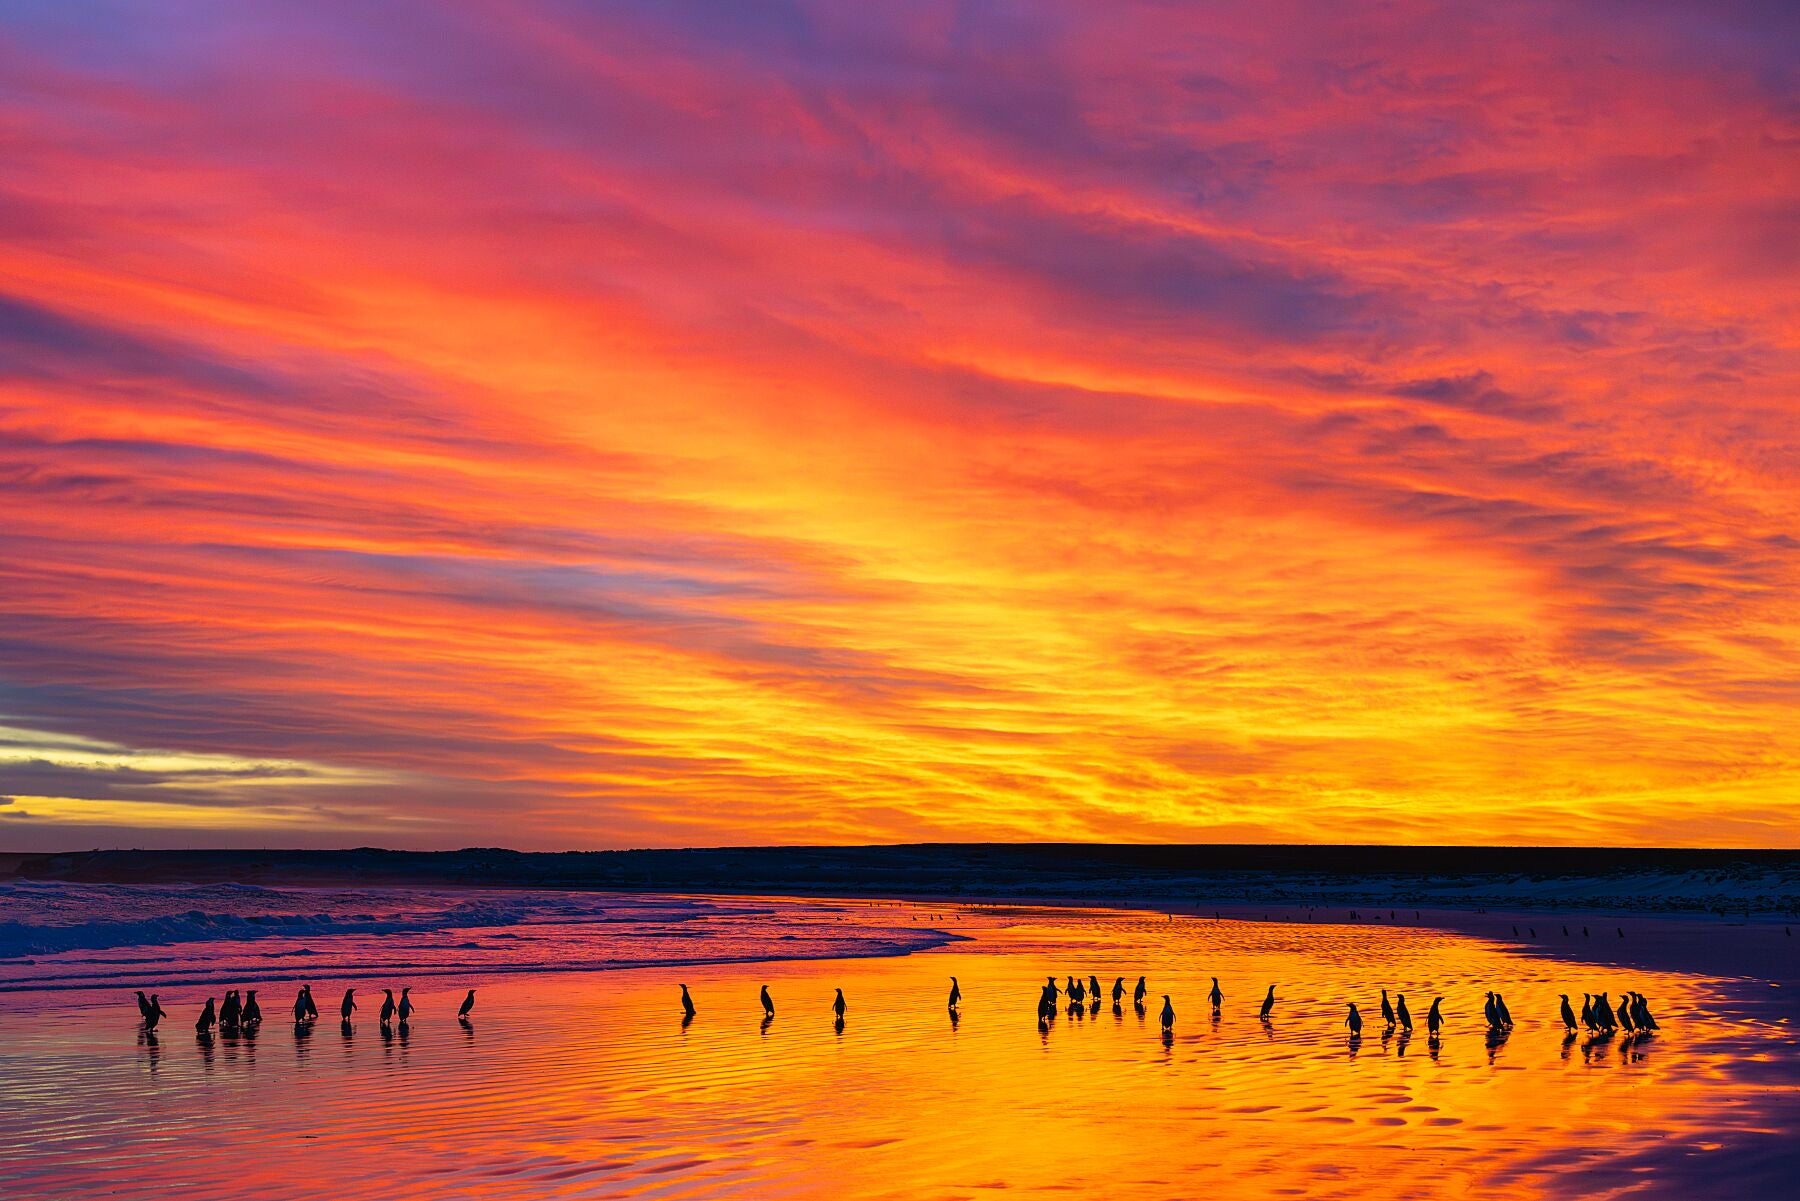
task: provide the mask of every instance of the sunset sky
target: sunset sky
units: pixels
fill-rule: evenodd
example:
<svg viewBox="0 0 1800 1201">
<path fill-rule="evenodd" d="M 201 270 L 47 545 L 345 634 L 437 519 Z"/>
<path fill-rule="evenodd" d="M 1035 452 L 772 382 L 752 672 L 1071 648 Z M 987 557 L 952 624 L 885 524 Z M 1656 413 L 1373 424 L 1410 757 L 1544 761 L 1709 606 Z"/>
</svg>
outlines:
<svg viewBox="0 0 1800 1201">
<path fill-rule="evenodd" d="M 0 19 L 0 850 L 181 845 L 612 846 L 994 839 L 1800 845 L 1800 8 L 1787 3 L 1203 4 L 149 3 L 24 0 Z"/>
</svg>

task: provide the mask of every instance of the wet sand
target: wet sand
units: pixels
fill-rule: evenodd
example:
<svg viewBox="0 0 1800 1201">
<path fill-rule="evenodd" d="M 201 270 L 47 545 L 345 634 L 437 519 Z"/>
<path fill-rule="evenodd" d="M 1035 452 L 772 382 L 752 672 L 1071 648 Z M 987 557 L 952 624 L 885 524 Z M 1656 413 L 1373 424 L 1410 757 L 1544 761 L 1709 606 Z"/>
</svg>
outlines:
<svg viewBox="0 0 1800 1201">
<path fill-rule="evenodd" d="M 424 1010 L 408 1028 L 383 1031 L 372 1016 L 384 979 L 354 980 L 368 1007 L 348 1033 L 330 1019 L 304 1032 L 272 1020 L 255 1036 L 196 1038 L 187 996 L 153 1041 L 137 1030 L 128 994 L 65 994 L 48 1007 L 16 995 L 0 1001 L 0 1192 L 23 1197 L 962 1197 L 1083 1194 L 1109 1197 L 1788 1196 L 1800 1159 L 1790 1145 L 1800 1111 L 1800 1052 L 1785 995 L 1736 972 L 1718 976 L 1479 938 L 1423 921 L 1231 921 L 1130 911 L 905 906 L 905 921 L 938 922 L 972 939 L 896 958 L 803 960 L 569 974 L 435 977 L 414 994 Z M 1555 1018 L 1558 992 L 1646 992 L 1665 1029 L 1649 1038 L 1566 1038 Z M 1047 974 L 1149 975 L 1151 1007 L 1034 1021 L 1036 989 Z M 1378 1012 L 1381 986 L 1407 993 L 1419 1031 L 1384 1037 Z M 1518 1022 L 1508 1039 L 1490 1039 L 1480 1012 L 1483 992 L 1503 990 Z M 1447 1028 L 1435 1045 L 1424 1036 L 1424 1010 L 1443 994 Z M 1340 1026 L 1348 999 L 1360 1003 L 1369 1026 L 1357 1042 Z M 467 985 L 480 989 L 473 1023 L 464 1029 L 451 1014 Z M 1179 1013 L 1172 1038 L 1162 1038 L 1155 1014 L 1166 991 Z M 683 1028 L 676 983 L 690 983 L 701 1014 Z M 775 1022 L 763 1027 L 755 990 L 767 982 L 779 1005 Z M 320 978 L 314 988 L 329 1019 L 344 981 Z M 1214 974 L 1228 995 L 1217 1023 L 1202 1000 Z M 835 1030 L 828 1004 L 836 986 L 850 999 L 845 1028 Z M 951 974 L 967 998 L 955 1023 L 943 1006 Z M 1257 1021 L 1255 1007 L 1271 981 L 1279 998 L 1271 1023 Z M 1656 946 L 1655 932 L 1627 930 L 1627 942 Z M 279 1015 L 291 997 L 285 989 L 264 1000 Z"/>
</svg>

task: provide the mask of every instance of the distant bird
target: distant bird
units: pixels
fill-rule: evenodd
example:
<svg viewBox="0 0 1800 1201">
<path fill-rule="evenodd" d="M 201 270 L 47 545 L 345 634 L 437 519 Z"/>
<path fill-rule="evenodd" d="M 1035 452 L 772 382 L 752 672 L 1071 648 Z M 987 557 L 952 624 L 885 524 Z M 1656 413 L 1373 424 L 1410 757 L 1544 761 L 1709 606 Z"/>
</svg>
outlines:
<svg viewBox="0 0 1800 1201">
<path fill-rule="evenodd" d="M 475 1002 L 475 989 L 472 988 L 467 991 L 467 994 L 460 1006 L 457 1015 L 459 1019 L 466 1018 L 473 1009 Z"/>
<path fill-rule="evenodd" d="M 197 1032 L 204 1034 L 210 1032 L 211 1027 L 217 1023 L 217 1013 L 214 999 L 209 997 L 195 1026 Z"/>
<path fill-rule="evenodd" d="M 1272 1011 L 1276 999 L 1275 994 L 1275 985 L 1271 984 L 1260 1008 L 1260 1018 L 1267 1019 Z"/>
<path fill-rule="evenodd" d="M 1115 1007 L 1120 1005 L 1126 992 L 1123 975 L 1116 979 L 1111 991 L 1111 999 Z"/>
<path fill-rule="evenodd" d="M 354 996 L 355 988 L 348 988 L 345 993 L 340 1006 L 340 1014 L 343 1021 L 349 1021 L 352 1014 L 357 1008 Z"/>
<path fill-rule="evenodd" d="M 1355 1003 L 1351 1001 L 1348 1005 L 1348 1012 L 1345 1023 L 1349 1030 L 1352 1037 L 1360 1036 L 1363 1026 L 1363 1020 Z"/>
<path fill-rule="evenodd" d="M 1140 976 L 1137 981 L 1133 994 L 1133 1001 L 1135 1006 L 1141 1007 L 1147 994 L 1146 977 Z"/>
<path fill-rule="evenodd" d="M 1392 1028 L 1396 1023 L 1396 1015 L 1395 1010 L 1388 997 L 1388 990 L 1384 988 L 1381 993 L 1381 1013 L 1385 1026 Z"/>
<path fill-rule="evenodd" d="M 1442 998 L 1437 996 L 1433 1002 L 1428 1012 L 1427 1018 L 1428 1034 L 1433 1037 L 1437 1036 L 1441 1028 L 1443 1020 L 1440 1007 Z"/>
<path fill-rule="evenodd" d="M 961 996 L 960 987 L 956 977 L 951 976 L 952 986 L 949 994 L 947 1008 L 954 1010 L 960 1005 Z"/>
<path fill-rule="evenodd" d="M 398 1007 L 398 1017 L 401 1023 L 408 1022 L 416 1008 L 410 1000 L 410 987 L 403 987 Z"/>
<path fill-rule="evenodd" d="M 1570 932 L 1568 927 L 1565 923 L 1562 927 L 1562 933 L 1564 937 L 1568 937 Z"/>
<path fill-rule="evenodd" d="M 252 989 L 247 992 L 241 1014 L 241 1021 L 246 1025 L 258 1025 L 262 1023 L 263 1017 L 257 998 L 257 990 Z"/>
<path fill-rule="evenodd" d="M 1625 936 L 1621 926 L 1617 930 L 1617 934 L 1618 938 L 1623 939 Z"/>
<path fill-rule="evenodd" d="M 765 1017 L 772 1018 L 775 1014 L 775 1007 L 766 984 L 761 986 L 760 995 L 760 1001 L 765 1013 Z"/>
<path fill-rule="evenodd" d="M 1163 995 L 1164 1004 L 1160 1016 L 1162 1028 L 1167 1031 L 1172 1029 L 1176 1015 L 1168 994 Z"/>
<path fill-rule="evenodd" d="M 1584 938 L 1588 938 L 1590 936 L 1588 927 L 1584 925 L 1582 928 L 1582 933 Z"/>
<path fill-rule="evenodd" d="M 1560 1014 L 1566 1028 L 1571 1031 L 1576 1030 L 1577 1020 L 1569 999 L 1568 994 L 1559 994 L 1561 1000 L 1560 1009 Z"/>
<path fill-rule="evenodd" d="M 1218 978 L 1211 977 L 1212 986 L 1208 995 L 1211 1008 L 1216 1015 L 1220 1011 L 1224 997 L 1219 985 Z"/>
<path fill-rule="evenodd" d="M 831 1007 L 837 1019 L 843 1019 L 847 1006 L 843 995 L 842 988 L 836 989 L 836 995 Z"/>
<path fill-rule="evenodd" d="M 1397 1016 L 1402 1029 L 1409 1034 L 1413 1031 L 1413 1022 L 1403 994 L 1396 994 L 1397 1000 Z"/>
</svg>

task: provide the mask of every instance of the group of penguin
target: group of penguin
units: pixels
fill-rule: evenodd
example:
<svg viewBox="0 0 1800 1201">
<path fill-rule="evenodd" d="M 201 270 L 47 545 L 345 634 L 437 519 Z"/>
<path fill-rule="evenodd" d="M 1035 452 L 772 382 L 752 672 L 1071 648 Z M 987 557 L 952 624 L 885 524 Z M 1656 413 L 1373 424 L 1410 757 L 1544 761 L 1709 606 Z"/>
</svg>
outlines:
<svg viewBox="0 0 1800 1201">
<path fill-rule="evenodd" d="M 1621 997 L 1615 1012 L 1607 993 L 1585 994 L 1578 1021 L 1592 1033 L 1611 1034 L 1621 1028 L 1629 1034 L 1659 1030 L 1660 1026 L 1648 1006 L 1647 1000 L 1643 994 L 1627 990 Z M 1577 1027 L 1577 1019 L 1567 994 L 1561 994 L 1561 1016 L 1567 1030 L 1573 1032 Z"/>
<path fill-rule="evenodd" d="M 241 999 L 238 990 L 228 990 L 221 1005 L 210 996 L 195 1024 L 196 1033 L 209 1035 L 215 1026 L 222 1032 L 229 1033 L 258 1027 L 264 1020 L 255 989 L 248 989 Z M 380 1025 L 387 1027 L 397 1018 L 402 1027 L 409 1022 L 415 1010 L 408 987 L 403 987 L 397 1002 L 392 989 L 384 989 L 384 1000 L 379 1012 Z M 137 991 L 136 998 L 144 1028 L 153 1032 L 166 1014 L 160 1004 L 159 995 Z M 291 1009 L 296 1026 L 302 1026 L 318 1020 L 319 1012 L 308 985 L 302 984 Z M 353 987 L 345 990 L 340 1006 L 341 1020 L 347 1025 L 358 1008 Z M 466 1021 L 474 1006 L 475 990 L 470 988 L 456 1014 L 459 1020 Z"/>
</svg>

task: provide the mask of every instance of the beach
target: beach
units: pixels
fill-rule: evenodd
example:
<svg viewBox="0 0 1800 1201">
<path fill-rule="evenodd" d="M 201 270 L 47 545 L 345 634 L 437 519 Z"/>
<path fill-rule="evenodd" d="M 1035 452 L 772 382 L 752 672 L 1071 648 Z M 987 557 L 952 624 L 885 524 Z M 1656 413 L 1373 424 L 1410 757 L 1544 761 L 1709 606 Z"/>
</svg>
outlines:
<svg viewBox="0 0 1800 1201">
<path fill-rule="evenodd" d="M 1782 1196 L 1800 1161 L 1791 1149 L 1800 1080 L 1787 960 L 1753 939 L 1789 941 L 1775 924 L 1732 928 L 1746 957 L 1733 972 L 1622 962 L 1611 944 L 1526 943 L 1365 913 L 1178 914 L 1146 909 L 764 898 L 708 899 L 719 911 L 697 919 L 694 899 L 583 896 L 550 918 L 489 929 L 286 935 L 149 949 L 74 952 L 90 959 L 156 958 L 191 981 L 161 991 L 171 1016 L 153 1036 L 141 1031 L 127 987 L 21 988 L 0 995 L 0 1188 L 21 1197 L 968 1197 L 1085 1192 L 1115 1197 L 1260 1196 Z M 443 966 L 499 932 L 593 955 L 636 906 L 719 927 L 752 958 L 734 962 L 512 972 Z M 317 969 L 310 979 L 325 1017 L 298 1030 L 286 1016 L 293 985 L 265 986 L 266 1023 L 252 1035 L 193 1032 L 199 1001 L 221 990 L 202 968 L 251 953 L 292 981 L 290 937 L 329 957 L 332 936 L 354 941 L 367 970 Z M 1564 1036 L 1556 995 L 1604 990 L 1648 995 L 1662 1028 L 1648 1037 Z M 1050 973 L 1149 981 L 1148 1012 L 1089 1005 L 1038 1026 L 1034 1001 Z M 1694 940 L 1662 919 L 1638 919 L 1624 938 L 1644 957 Z M 420 1013 L 403 1027 L 377 1022 L 381 988 L 412 984 Z M 1407 995 L 1417 1030 L 1385 1032 L 1377 1011 L 1382 987 Z M 1501 989 L 1517 1022 L 1504 1038 L 1487 1032 L 1481 997 Z M 781 932 L 824 938 L 836 945 L 782 958 Z M 355 985 L 362 1005 L 347 1031 L 336 1018 L 339 993 Z M 1424 1010 L 1443 995 L 1443 1036 L 1426 1037 Z M 1216 1021 L 1203 998 L 1216 975 L 1227 998 Z M 1359 1040 L 1342 1026 L 1351 1000 L 1368 1022 Z M 678 984 L 690 985 L 699 1015 L 682 1024 Z M 468 987 L 478 996 L 467 1027 L 453 1013 Z M 1167 993 L 1177 1017 L 1166 1039 L 1156 1016 Z M 1267 1025 L 1256 1009 L 1271 982 L 1279 997 Z M 756 992 L 766 983 L 778 1009 L 765 1025 Z M 954 975 L 965 998 L 953 1021 L 945 1000 Z M 829 1009 L 836 988 L 849 1002 L 841 1030 Z"/>
</svg>

